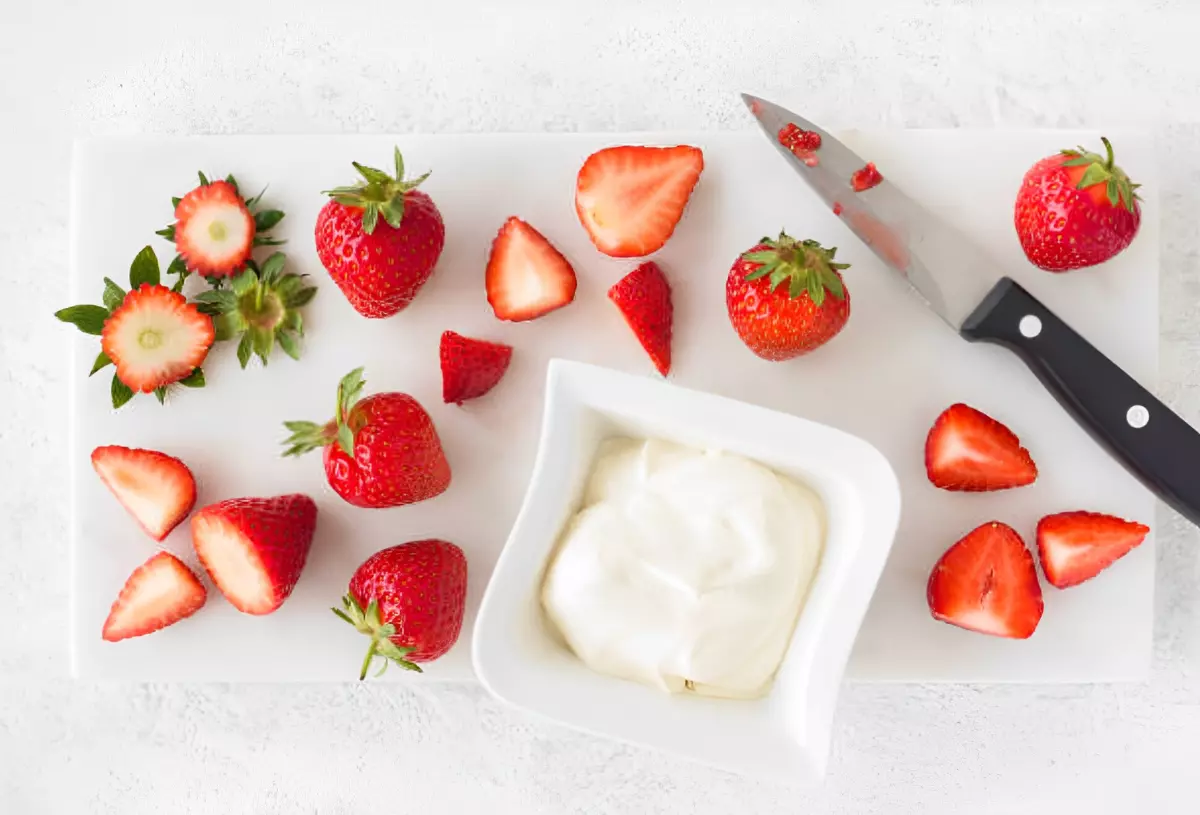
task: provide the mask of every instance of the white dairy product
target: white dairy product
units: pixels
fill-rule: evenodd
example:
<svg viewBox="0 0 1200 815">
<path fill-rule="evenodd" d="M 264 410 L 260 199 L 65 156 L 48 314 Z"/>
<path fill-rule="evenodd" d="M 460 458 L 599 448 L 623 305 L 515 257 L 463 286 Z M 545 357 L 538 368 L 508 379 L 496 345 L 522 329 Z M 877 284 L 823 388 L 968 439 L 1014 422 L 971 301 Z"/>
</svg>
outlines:
<svg viewBox="0 0 1200 815">
<path fill-rule="evenodd" d="M 663 690 L 732 698 L 754 698 L 766 694 L 785 652 L 821 557 L 825 532 L 824 509 L 818 496 L 805 486 L 744 457 L 713 451 L 700 451 L 658 440 L 606 439 L 596 456 L 581 507 L 563 532 L 541 588 L 544 611 L 577 656 L 595 671 L 652 685 Z"/>
</svg>

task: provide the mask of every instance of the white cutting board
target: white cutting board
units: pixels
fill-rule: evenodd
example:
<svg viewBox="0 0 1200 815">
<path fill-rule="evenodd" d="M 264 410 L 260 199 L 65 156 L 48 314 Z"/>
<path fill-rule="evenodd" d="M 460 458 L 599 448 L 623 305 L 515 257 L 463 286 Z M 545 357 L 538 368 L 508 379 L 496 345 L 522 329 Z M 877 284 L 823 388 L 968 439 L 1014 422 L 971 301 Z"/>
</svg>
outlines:
<svg viewBox="0 0 1200 815">
<path fill-rule="evenodd" d="M 308 331 L 301 363 L 277 353 L 269 367 L 238 371 L 232 343 L 215 347 L 206 364 L 207 389 L 179 392 L 165 408 L 142 396 L 116 413 L 109 408 L 109 372 L 84 379 L 99 343 L 72 331 L 73 665 L 77 677 L 201 681 L 354 680 L 366 642 L 330 612 L 359 561 L 380 548 L 429 535 L 450 539 L 465 549 L 470 565 L 467 622 L 457 646 L 424 674 L 429 679 L 469 679 L 472 619 L 519 504 L 535 451 L 546 361 L 561 356 L 651 375 L 650 362 L 604 293 L 635 264 L 595 252 L 576 219 L 572 203 L 575 175 L 586 154 L 615 143 L 692 143 L 704 148 L 706 169 L 674 237 L 657 256 L 675 291 L 674 381 L 825 422 L 868 439 L 888 456 L 903 482 L 903 518 L 894 549 L 849 667 L 851 678 L 878 680 L 1081 681 L 1141 678 L 1148 670 L 1152 628 L 1153 538 L 1099 578 L 1063 593 L 1048 587 L 1043 622 L 1033 638 L 1020 643 L 974 635 L 931 620 L 925 605 L 925 580 L 938 555 L 971 527 L 994 518 L 1013 524 L 1032 545 L 1034 523 L 1044 513 L 1074 509 L 1102 510 L 1153 524 L 1154 499 L 1080 430 L 1013 355 L 996 347 L 968 345 L 945 327 L 818 202 L 756 131 L 723 133 L 148 138 L 91 140 L 77 145 L 72 192 L 72 302 L 99 302 L 103 275 L 124 282 L 131 259 L 148 242 L 166 265 L 173 247 L 152 233 L 171 220 L 170 197 L 188 191 L 199 168 L 216 177 L 233 171 L 247 192 L 271 185 L 264 201 L 289 213 L 276 232 L 286 239 L 291 269 L 310 274 L 321 290 L 305 314 Z M 100 625 L 127 575 L 156 549 L 95 477 L 87 454 L 101 443 L 151 447 L 182 457 L 198 477 L 200 505 L 236 496 L 307 492 L 320 506 L 316 539 L 298 587 L 279 612 L 261 619 L 240 614 L 214 590 L 200 614 L 153 636 L 111 645 L 100 640 Z M 1152 144 L 1132 136 L 1114 137 L 1122 164 L 1144 187 L 1144 225 L 1133 246 L 1110 265 L 1058 277 L 1026 263 L 1011 227 L 1011 204 L 1025 168 L 1042 156 L 1079 142 L 1098 146 L 1097 133 L 918 131 L 847 134 L 849 141 L 891 178 L 988 248 L 1000 264 L 1142 383 L 1154 386 L 1157 348 L 1158 210 Z M 351 160 L 388 167 L 394 143 L 402 147 L 411 172 L 434 171 L 424 187 L 445 214 L 447 244 L 436 273 L 408 310 L 389 320 L 359 318 L 326 275 L 315 254 L 311 232 L 326 189 L 352 181 Z M 407 390 L 431 412 L 452 466 L 453 484 L 437 499 L 404 508 L 364 511 L 343 503 L 325 484 L 319 453 L 288 461 L 279 456 L 284 419 L 329 419 L 338 378 L 364 364 L 369 390 Z M 850 324 L 835 341 L 811 356 L 783 364 L 760 361 L 740 344 L 725 316 L 724 280 L 736 255 L 780 228 L 839 247 L 853 304 Z M 953 401 L 966 401 L 1010 424 L 1032 451 L 1042 475 L 1032 488 L 984 495 L 951 494 L 931 488 L 923 473 L 923 442 L 933 417 Z M 506 215 L 529 219 L 573 262 L 580 280 L 575 304 L 527 325 L 497 322 L 486 302 L 482 276 L 490 242 Z M 462 408 L 441 404 L 437 348 L 443 329 L 514 344 L 512 369 L 493 393 Z M 186 523 L 164 545 L 195 565 Z M 397 670 L 390 679 L 420 680 Z"/>
</svg>

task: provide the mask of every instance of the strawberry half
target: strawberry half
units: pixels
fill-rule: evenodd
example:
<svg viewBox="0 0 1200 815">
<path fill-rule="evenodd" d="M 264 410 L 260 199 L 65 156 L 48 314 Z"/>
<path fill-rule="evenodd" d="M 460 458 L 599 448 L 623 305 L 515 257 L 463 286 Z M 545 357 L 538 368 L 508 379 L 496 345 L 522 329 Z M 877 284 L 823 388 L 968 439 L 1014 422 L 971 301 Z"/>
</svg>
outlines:
<svg viewBox="0 0 1200 815">
<path fill-rule="evenodd" d="M 292 592 L 303 569 L 315 530 L 317 507 L 311 499 L 301 493 L 270 498 L 245 498 L 228 500 L 203 508 L 192 519 L 193 542 L 197 555 L 217 586 L 237 609 L 248 614 L 265 615 L 277 610 Z"/>
<path fill-rule="evenodd" d="M 1081 511 L 1074 511 L 1050 515 L 1041 519 L 1037 526 L 1037 545 L 1042 568 L 1049 583 L 1061 589 L 1077 585 L 1094 577 L 1143 542 L 1150 529 L 1146 525 L 1103 514 Z"/>
<path fill-rule="evenodd" d="M 155 632 L 173 624 L 195 613 L 206 603 L 207 592 L 195 575 L 175 556 L 167 552 L 159 552 L 132 573 L 124 585 L 112 607 L 103 627 L 102 638 L 107 641 L 114 642 Z"/>
<path fill-rule="evenodd" d="M 229 276 L 239 271 L 251 256 L 256 232 L 255 218 L 234 184 L 224 180 L 201 184 L 186 194 L 176 205 L 173 237 L 178 252 L 189 270 L 207 277 Z"/>
<path fill-rule="evenodd" d="M 503 377 L 509 365 L 513 351 L 512 346 L 464 337 L 452 331 L 447 331 L 442 334 L 440 345 L 440 359 L 443 381 L 443 398 L 445 403 L 461 404 L 465 401 L 479 397 L 490 391 Z"/>
<path fill-rule="evenodd" d="M 981 412 L 959 402 L 947 408 L 936 420 L 927 437 L 925 452 L 927 474 L 930 481 L 939 488 L 954 491 L 990 491 L 1016 487 L 1034 483 L 1038 473 L 1036 465 L 1016 435 L 1003 424 Z"/>
<path fill-rule="evenodd" d="M 154 540 L 161 541 L 191 512 L 196 498 L 196 485 L 192 473 L 181 460 L 157 451 L 111 445 L 98 447 L 91 453 L 91 462 L 97 474 L 122 505 Z"/>
<path fill-rule="evenodd" d="M 121 305 L 114 310 L 105 322 L 101 334 L 101 344 L 105 354 L 115 366 L 117 378 L 133 391 L 147 393 L 188 377 L 204 360 L 215 336 L 211 319 L 185 300 L 184 296 L 161 285 L 143 284 L 126 295 Z"/>
<path fill-rule="evenodd" d="M 673 310 L 670 285 L 660 269 L 654 262 L 649 261 L 642 264 L 612 287 L 607 296 L 620 310 L 626 321 L 651 359 L 659 373 L 665 377 L 670 373 Z"/>
<path fill-rule="evenodd" d="M 577 283 L 575 272 L 564 256 L 534 227 L 514 216 L 506 221 L 494 240 L 486 271 L 487 299 L 498 319 L 510 321 L 525 321 L 534 319 L 569 304 L 574 299 Z"/>
<path fill-rule="evenodd" d="M 670 237 L 682 216 L 687 203 L 704 167 L 703 152 L 694 146 L 657 147 L 637 146 L 615 146 L 598 151 L 587 158 L 578 174 L 575 201 L 578 217 L 597 249 L 612 257 L 636 257 L 648 255 L 660 249 Z"/>
<path fill-rule="evenodd" d="M 965 629 L 995 636 L 1023 639 L 1034 634 L 1043 612 L 1043 599 L 1032 556 L 1020 537 L 1010 526 L 997 522 L 990 522 L 975 529 L 945 552 L 934 567 L 927 584 L 927 602 L 934 618 Z"/>
</svg>

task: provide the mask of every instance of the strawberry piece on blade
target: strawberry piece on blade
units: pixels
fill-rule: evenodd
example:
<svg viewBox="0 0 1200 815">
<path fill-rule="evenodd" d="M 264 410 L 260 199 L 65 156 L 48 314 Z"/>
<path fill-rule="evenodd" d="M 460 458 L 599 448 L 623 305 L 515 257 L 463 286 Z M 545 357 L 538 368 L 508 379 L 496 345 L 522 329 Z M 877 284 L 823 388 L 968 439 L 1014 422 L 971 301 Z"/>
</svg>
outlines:
<svg viewBox="0 0 1200 815">
<path fill-rule="evenodd" d="M 1054 514 L 1042 518 L 1037 525 L 1037 546 L 1044 574 L 1051 584 L 1061 589 L 1077 585 L 1094 577 L 1143 542 L 1150 530 L 1148 526 L 1109 515 L 1082 511 L 1074 511 Z"/>
<path fill-rule="evenodd" d="M 670 373 L 673 310 L 670 285 L 660 269 L 654 262 L 648 260 L 609 289 L 608 297 L 620 310 L 626 321 L 651 359 L 659 373 L 665 377 Z"/>
<path fill-rule="evenodd" d="M 250 259 L 256 231 L 255 218 L 235 186 L 228 181 L 221 180 L 199 185 L 180 199 L 175 210 L 176 221 L 173 233 L 177 251 L 189 270 L 207 277 L 219 277 L 233 275 Z"/>
<path fill-rule="evenodd" d="M 927 437 L 925 451 L 927 475 L 932 484 L 940 488 L 952 491 L 988 491 L 1012 488 L 1030 484 L 1036 480 L 1038 472 L 1035 463 L 1016 435 L 1002 423 L 979 411 L 964 404 L 956 403 L 945 410 L 936 420 Z"/>
<path fill-rule="evenodd" d="M 204 361 L 215 337 L 212 320 L 187 301 L 184 296 L 161 285 L 143 284 L 128 294 L 103 325 L 101 336 L 102 349 L 115 366 L 117 377 L 133 391 L 147 393 L 186 378 Z"/>
<path fill-rule="evenodd" d="M 483 396 L 499 383 L 508 368 L 513 350 L 511 346 L 465 337 L 452 331 L 447 331 L 442 334 L 440 345 L 440 359 L 443 381 L 443 398 L 445 403 L 461 404 L 465 401 Z"/>
<path fill-rule="evenodd" d="M 277 610 L 292 592 L 301 574 L 311 545 L 316 523 L 317 507 L 311 499 L 301 493 L 267 498 L 244 498 L 227 500 L 201 509 L 191 520 L 195 551 L 216 585 L 236 609 L 249 614 L 264 615 Z"/>
<path fill-rule="evenodd" d="M 166 552 L 159 552 L 132 573 L 120 592 L 103 626 L 102 637 L 105 641 L 115 642 L 152 633 L 171 625 L 195 613 L 205 604 L 207 596 L 205 588 L 193 573 L 175 556 Z"/>
<path fill-rule="evenodd" d="M 101 480 L 136 521 L 155 541 L 162 541 L 189 514 L 196 500 L 196 485 L 192 473 L 181 460 L 157 451 L 110 445 L 98 447 L 91 454 L 92 465 Z"/>
<path fill-rule="evenodd" d="M 494 240 L 486 270 L 486 288 L 488 301 L 498 319 L 510 321 L 525 321 L 535 319 L 571 303 L 576 293 L 577 278 L 569 262 L 544 236 L 528 223 L 516 217 L 509 217 Z"/>
<path fill-rule="evenodd" d="M 1030 637 L 1036 629 L 1043 613 L 1043 598 L 1032 556 L 1020 537 L 1010 526 L 997 522 L 990 522 L 975 529 L 945 552 L 934 567 L 927 584 L 927 603 L 935 619 L 969 630 L 994 636 L 1021 639 Z"/>
<path fill-rule="evenodd" d="M 615 257 L 641 257 L 655 252 L 667 242 L 682 217 L 687 203 L 704 167 L 703 153 L 699 148 L 684 145 L 671 147 L 617 146 L 600 150 L 587 158 L 578 173 L 575 200 L 578 217 L 594 244 L 602 253 Z"/>
</svg>

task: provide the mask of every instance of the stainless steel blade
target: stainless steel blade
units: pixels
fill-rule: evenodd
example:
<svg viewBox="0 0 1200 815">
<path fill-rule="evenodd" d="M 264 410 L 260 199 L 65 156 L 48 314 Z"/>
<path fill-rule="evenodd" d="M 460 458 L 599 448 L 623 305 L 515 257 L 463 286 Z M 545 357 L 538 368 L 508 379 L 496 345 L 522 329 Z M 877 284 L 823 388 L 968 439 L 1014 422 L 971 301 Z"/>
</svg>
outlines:
<svg viewBox="0 0 1200 815">
<path fill-rule="evenodd" d="M 864 192 L 855 192 L 850 182 L 851 175 L 868 162 L 822 128 L 782 107 L 748 94 L 741 97 L 767 137 L 790 166 L 884 263 L 902 275 L 922 299 L 956 331 L 1003 274 L 987 255 L 958 230 L 947 224 L 887 180 L 887 167 L 879 167 L 885 181 Z M 821 135 L 822 144 L 815 154 L 816 163 L 807 163 L 780 142 L 779 133 L 789 123 Z"/>
</svg>

